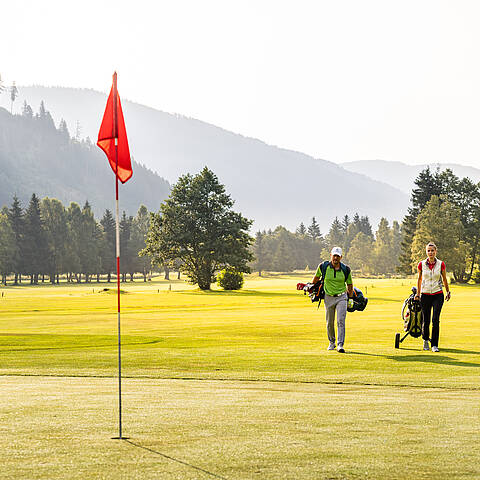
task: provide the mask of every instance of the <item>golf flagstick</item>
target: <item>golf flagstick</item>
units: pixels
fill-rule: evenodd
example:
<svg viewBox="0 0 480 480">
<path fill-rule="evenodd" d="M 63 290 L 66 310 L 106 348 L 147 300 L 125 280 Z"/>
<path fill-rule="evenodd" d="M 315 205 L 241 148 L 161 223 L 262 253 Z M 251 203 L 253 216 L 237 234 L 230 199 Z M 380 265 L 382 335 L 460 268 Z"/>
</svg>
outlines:
<svg viewBox="0 0 480 480">
<path fill-rule="evenodd" d="M 122 437 L 122 400 L 121 377 L 121 313 L 120 290 L 120 239 L 119 216 L 119 202 L 118 169 L 118 137 L 115 137 L 115 144 L 116 168 L 116 260 L 117 282 L 117 319 L 118 341 L 118 397 L 119 429 L 119 433 L 118 437 L 112 437 L 115 439 L 126 439 L 127 437 Z M 115 103 L 114 112 L 114 117 L 116 117 L 116 101 Z M 116 86 L 116 74 L 115 76 L 115 88 Z"/>
<path fill-rule="evenodd" d="M 117 312 L 118 346 L 118 396 L 119 418 L 119 435 L 114 439 L 127 439 L 122 434 L 122 399 L 121 376 L 121 314 L 120 291 L 120 238 L 119 215 L 119 180 L 124 184 L 133 174 L 128 143 L 121 104 L 117 89 L 117 75 L 115 71 L 113 78 L 113 82 L 100 129 L 97 144 L 106 154 L 112 169 L 115 173 L 116 183 L 116 258 L 117 284 Z"/>
</svg>

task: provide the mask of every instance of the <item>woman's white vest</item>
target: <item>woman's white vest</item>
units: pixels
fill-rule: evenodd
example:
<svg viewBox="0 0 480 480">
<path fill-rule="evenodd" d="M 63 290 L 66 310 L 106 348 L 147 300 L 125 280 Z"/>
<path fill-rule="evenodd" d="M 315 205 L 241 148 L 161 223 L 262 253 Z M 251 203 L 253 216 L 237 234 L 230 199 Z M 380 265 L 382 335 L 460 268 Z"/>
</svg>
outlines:
<svg viewBox="0 0 480 480">
<path fill-rule="evenodd" d="M 436 293 L 442 290 L 442 282 L 441 269 L 442 261 L 437 258 L 433 269 L 430 269 L 426 259 L 422 261 L 422 276 L 421 293 L 431 294 Z"/>
</svg>

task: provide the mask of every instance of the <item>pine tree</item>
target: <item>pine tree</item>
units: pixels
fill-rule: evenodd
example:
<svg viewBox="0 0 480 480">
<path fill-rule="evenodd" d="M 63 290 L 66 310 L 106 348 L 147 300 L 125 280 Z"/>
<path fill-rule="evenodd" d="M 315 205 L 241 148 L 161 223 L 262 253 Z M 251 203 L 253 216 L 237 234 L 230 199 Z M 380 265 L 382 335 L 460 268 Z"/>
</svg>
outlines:
<svg viewBox="0 0 480 480">
<path fill-rule="evenodd" d="M 335 246 L 344 247 L 345 236 L 343 230 L 342 225 L 337 216 L 334 220 L 332 223 L 329 231 L 327 235 L 327 243 L 326 248 L 328 251 L 328 257 L 330 259 L 329 250 Z"/>
<path fill-rule="evenodd" d="M 43 99 L 40 104 L 39 111 L 35 118 L 40 120 L 41 129 L 45 135 L 46 134 L 56 132 L 56 130 L 54 122 L 49 111 L 46 110 L 45 105 Z"/>
<path fill-rule="evenodd" d="M 33 111 L 30 105 L 25 100 L 23 104 L 22 111 L 22 116 L 23 116 L 30 119 L 33 118 Z"/>
<path fill-rule="evenodd" d="M 111 212 L 107 208 L 100 222 L 103 230 L 104 242 L 102 245 L 101 254 L 102 271 L 107 274 L 107 280 L 110 284 L 111 278 L 111 274 L 116 270 L 116 223 Z"/>
<path fill-rule="evenodd" d="M 266 258 L 267 253 L 265 249 L 264 238 L 265 234 L 262 234 L 259 230 L 255 237 L 255 241 L 253 245 L 253 256 L 254 254 L 253 268 L 257 271 L 259 276 L 262 276 L 262 273 L 266 266 L 267 260 L 267 256 Z"/>
<path fill-rule="evenodd" d="M 319 225 L 316 220 L 314 216 L 310 225 L 308 228 L 308 234 L 312 240 L 313 241 L 321 237 L 321 234 Z"/>
<path fill-rule="evenodd" d="M 77 142 L 80 142 L 82 130 L 81 124 L 80 123 L 78 119 L 76 122 L 75 131 L 75 135 L 74 137 Z"/>
<path fill-rule="evenodd" d="M 140 257 L 138 253 L 146 247 L 146 240 L 150 225 L 150 215 L 147 209 L 144 205 L 141 205 L 136 215 L 133 219 L 131 227 L 130 248 L 131 260 L 131 272 L 138 272 L 142 273 L 145 282 L 146 282 L 148 274 L 151 268 L 151 260 L 146 256 Z"/>
<path fill-rule="evenodd" d="M 347 227 L 344 233 L 343 247 L 345 259 L 346 260 L 348 256 L 348 252 L 350 248 L 354 238 L 356 237 L 358 233 L 362 231 L 362 221 L 360 216 L 357 211 L 354 215 L 352 220 Z M 343 227 L 343 225 L 340 226 Z"/>
<path fill-rule="evenodd" d="M 360 229 L 361 221 L 360 216 L 358 212 L 357 211 L 354 215 L 351 223 L 360 231 Z"/>
<path fill-rule="evenodd" d="M 25 223 L 24 213 L 17 195 L 14 195 L 12 204 L 8 212 L 8 217 L 10 225 L 14 233 L 16 249 L 12 261 L 13 269 L 15 276 L 14 283 L 16 286 L 19 282 L 19 275 L 21 275 L 24 269 L 24 245 Z"/>
<path fill-rule="evenodd" d="M 372 227 L 371 226 L 368 216 L 363 216 L 360 218 L 359 227 L 359 231 L 364 233 L 365 235 L 369 236 L 373 239 Z"/>
<path fill-rule="evenodd" d="M 121 258 L 120 265 L 122 278 L 122 282 L 126 282 L 126 278 L 127 274 L 132 272 L 132 256 L 130 240 L 131 239 L 132 217 L 128 217 L 124 211 L 121 218 L 119 228 L 120 226 L 120 252 Z M 132 277 L 133 280 L 133 274 Z"/>
<path fill-rule="evenodd" d="M 393 221 L 392 226 L 392 246 L 394 254 L 397 258 L 397 259 L 396 263 L 398 267 L 398 255 L 400 251 L 402 239 L 402 233 L 400 225 L 397 221 Z"/>
<path fill-rule="evenodd" d="M 18 246 L 16 243 L 15 234 L 9 222 L 8 213 L 0 213 L 0 267 L 1 281 L 5 286 L 7 282 L 7 275 L 14 271 L 14 260 L 18 255 Z"/>
<path fill-rule="evenodd" d="M 38 277 L 40 273 L 47 273 L 48 267 L 47 263 L 48 255 L 48 242 L 43 220 L 41 216 L 40 201 L 34 192 L 31 197 L 29 205 L 25 213 L 24 246 L 24 273 L 30 275 L 32 284 L 38 284 Z"/>
<path fill-rule="evenodd" d="M 70 139 L 70 134 L 67 125 L 66 121 L 62 118 L 59 124 L 58 133 L 59 131 L 60 137 L 64 140 L 62 141 L 68 142 Z"/>
<path fill-rule="evenodd" d="M 39 110 L 38 114 L 39 118 L 45 118 L 47 114 L 47 113 L 43 99 L 40 103 Z"/>
<path fill-rule="evenodd" d="M 299 226 L 296 230 L 296 234 L 301 236 L 305 236 L 307 234 L 307 230 L 302 221 Z"/>
<path fill-rule="evenodd" d="M 373 269 L 375 273 L 382 274 L 392 273 L 395 271 L 396 263 L 394 260 L 395 256 L 395 252 L 393 246 L 393 235 L 386 218 L 381 218 L 376 235 L 374 250 L 374 262 Z"/>
<path fill-rule="evenodd" d="M 10 86 L 10 91 L 11 109 L 11 115 L 13 112 L 13 105 L 18 95 L 18 90 L 14 81 L 11 87 Z"/>
</svg>

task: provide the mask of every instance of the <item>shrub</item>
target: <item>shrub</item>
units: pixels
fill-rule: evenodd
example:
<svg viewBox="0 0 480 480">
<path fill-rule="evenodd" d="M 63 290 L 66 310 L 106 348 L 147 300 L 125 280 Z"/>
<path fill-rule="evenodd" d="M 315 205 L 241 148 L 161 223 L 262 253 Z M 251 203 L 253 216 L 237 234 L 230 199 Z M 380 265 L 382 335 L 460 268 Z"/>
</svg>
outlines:
<svg viewBox="0 0 480 480">
<path fill-rule="evenodd" d="M 480 270 L 476 270 L 472 276 L 473 279 L 476 284 L 480 284 Z"/>
<path fill-rule="evenodd" d="M 238 271 L 233 267 L 227 267 L 220 272 L 217 277 L 217 283 L 225 290 L 237 290 L 242 288 L 244 280 L 243 273 Z"/>
</svg>

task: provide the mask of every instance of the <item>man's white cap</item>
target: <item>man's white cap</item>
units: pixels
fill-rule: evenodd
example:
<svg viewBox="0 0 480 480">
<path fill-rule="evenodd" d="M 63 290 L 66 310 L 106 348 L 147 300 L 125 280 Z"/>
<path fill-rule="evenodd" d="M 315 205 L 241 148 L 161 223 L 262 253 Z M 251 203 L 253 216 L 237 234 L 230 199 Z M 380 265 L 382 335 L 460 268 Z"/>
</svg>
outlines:
<svg viewBox="0 0 480 480">
<path fill-rule="evenodd" d="M 342 256 L 342 249 L 339 247 L 333 247 L 331 251 L 331 255 L 335 255 Z"/>
</svg>

